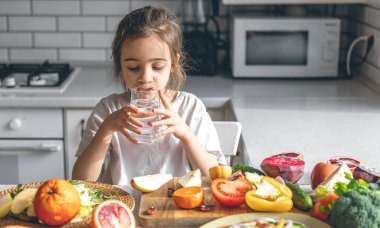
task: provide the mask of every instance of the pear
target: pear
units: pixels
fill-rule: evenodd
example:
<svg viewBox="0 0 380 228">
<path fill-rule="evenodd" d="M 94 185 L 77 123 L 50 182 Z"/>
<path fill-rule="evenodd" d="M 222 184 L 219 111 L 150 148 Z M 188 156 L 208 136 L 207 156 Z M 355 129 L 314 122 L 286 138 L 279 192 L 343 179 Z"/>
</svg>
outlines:
<svg viewBox="0 0 380 228">
<path fill-rule="evenodd" d="M 178 179 L 178 183 L 183 187 L 190 187 L 192 186 L 201 187 L 202 184 L 201 173 L 199 169 L 196 170 L 192 171 L 191 171 L 187 173 L 183 176 Z"/>
<path fill-rule="evenodd" d="M 19 214 L 29 207 L 31 205 L 33 205 L 33 201 L 36 193 L 38 189 L 36 188 L 28 188 L 23 190 L 15 196 L 11 207 L 11 212 L 14 214 Z"/>
<path fill-rule="evenodd" d="M 5 217 L 9 212 L 11 209 L 12 204 L 13 200 L 10 194 L 8 193 L 0 197 L 0 219 Z"/>
<path fill-rule="evenodd" d="M 156 190 L 162 186 L 164 184 L 170 180 L 174 179 L 173 178 L 172 174 L 154 174 L 152 175 L 148 175 L 144 176 L 136 177 L 133 178 L 130 183 L 132 187 L 139 191 L 146 193 L 152 192 Z"/>
</svg>

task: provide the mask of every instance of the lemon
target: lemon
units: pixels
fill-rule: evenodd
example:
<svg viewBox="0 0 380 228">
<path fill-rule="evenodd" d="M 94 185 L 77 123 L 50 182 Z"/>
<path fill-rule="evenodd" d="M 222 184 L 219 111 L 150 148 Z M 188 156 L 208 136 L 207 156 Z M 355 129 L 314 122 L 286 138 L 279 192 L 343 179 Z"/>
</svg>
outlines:
<svg viewBox="0 0 380 228">
<path fill-rule="evenodd" d="M 29 188 L 25 189 L 16 195 L 14 199 L 12 204 L 11 211 L 14 214 L 20 214 L 20 213 L 31 205 L 33 204 L 34 197 L 37 191 L 37 188 Z"/>
<path fill-rule="evenodd" d="M 0 197 L 0 218 L 4 218 L 9 212 L 11 209 L 12 204 L 13 200 L 10 194 L 8 192 L 7 194 Z"/>
<path fill-rule="evenodd" d="M 134 177 L 131 181 L 131 186 L 137 190 L 142 192 L 147 193 L 154 191 L 161 187 L 164 184 L 173 178 L 174 177 L 170 174 L 152 174 L 154 175 L 149 175 L 137 177 Z"/>
</svg>

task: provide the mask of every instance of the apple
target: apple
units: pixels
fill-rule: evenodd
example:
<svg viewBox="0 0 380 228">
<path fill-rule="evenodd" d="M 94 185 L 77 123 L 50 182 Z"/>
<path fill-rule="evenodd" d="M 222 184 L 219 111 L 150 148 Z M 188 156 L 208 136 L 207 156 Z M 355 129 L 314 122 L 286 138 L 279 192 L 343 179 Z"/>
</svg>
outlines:
<svg viewBox="0 0 380 228">
<path fill-rule="evenodd" d="M 322 182 L 336 170 L 339 166 L 340 165 L 323 162 L 319 162 L 321 163 L 316 164 L 313 169 L 311 173 L 311 183 L 313 191 L 321 182 Z"/>
</svg>

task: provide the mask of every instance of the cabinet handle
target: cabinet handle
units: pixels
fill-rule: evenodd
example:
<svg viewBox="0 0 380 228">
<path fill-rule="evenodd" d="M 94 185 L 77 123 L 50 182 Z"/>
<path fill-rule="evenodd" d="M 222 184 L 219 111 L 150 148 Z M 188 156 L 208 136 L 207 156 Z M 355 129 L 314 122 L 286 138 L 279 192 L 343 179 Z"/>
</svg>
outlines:
<svg viewBox="0 0 380 228">
<path fill-rule="evenodd" d="M 80 136 L 81 134 L 81 140 L 83 138 L 85 126 L 85 119 L 81 119 L 80 122 L 81 132 Z"/>
<path fill-rule="evenodd" d="M 39 146 L 10 146 L 0 147 L 0 153 L 7 152 L 56 152 L 60 151 L 61 147 L 60 145 L 43 144 Z"/>
</svg>

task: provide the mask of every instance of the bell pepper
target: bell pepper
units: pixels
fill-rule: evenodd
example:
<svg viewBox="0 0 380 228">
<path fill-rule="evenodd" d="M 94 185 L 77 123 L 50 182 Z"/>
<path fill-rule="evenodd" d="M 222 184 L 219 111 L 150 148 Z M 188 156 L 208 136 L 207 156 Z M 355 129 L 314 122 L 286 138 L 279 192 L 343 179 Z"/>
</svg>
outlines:
<svg viewBox="0 0 380 228">
<path fill-rule="evenodd" d="M 260 184 L 255 187 L 258 189 L 251 190 L 246 193 L 245 198 L 246 204 L 252 209 L 258 211 L 281 212 L 287 212 L 293 207 L 292 194 L 291 190 L 287 186 L 280 183 L 274 180 L 273 178 L 265 176 L 260 180 Z M 265 185 L 272 185 L 270 190 L 277 189 L 276 193 L 263 194 L 259 194 L 258 191 L 262 191 L 264 190 L 259 188 L 265 188 Z"/>
</svg>

